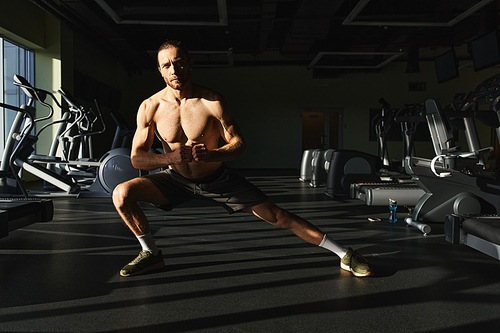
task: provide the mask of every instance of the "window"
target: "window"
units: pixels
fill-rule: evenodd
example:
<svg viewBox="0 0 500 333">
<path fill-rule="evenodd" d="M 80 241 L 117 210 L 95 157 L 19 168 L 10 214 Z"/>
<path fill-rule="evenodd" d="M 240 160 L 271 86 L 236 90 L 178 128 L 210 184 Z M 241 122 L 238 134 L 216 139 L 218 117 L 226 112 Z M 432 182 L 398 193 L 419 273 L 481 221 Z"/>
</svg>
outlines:
<svg viewBox="0 0 500 333">
<path fill-rule="evenodd" d="M 0 37 L 0 58 L 2 61 L 2 66 L 0 66 L 0 102 L 11 105 L 19 106 L 28 102 L 27 96 L 16 86 L 13 85 L 13 76 L 17 74 L 22 76 L 27 79 L 30 83 L 34 83 L 34 54 L 33 52 L 4 39 Z M 0 156 L 2 155 L 4 146 L 9 130 L 16 115 L 15 111 L 9 110 L 4 108 L 0 108 L 1 115 L 0 118 Z"/>
</svg>

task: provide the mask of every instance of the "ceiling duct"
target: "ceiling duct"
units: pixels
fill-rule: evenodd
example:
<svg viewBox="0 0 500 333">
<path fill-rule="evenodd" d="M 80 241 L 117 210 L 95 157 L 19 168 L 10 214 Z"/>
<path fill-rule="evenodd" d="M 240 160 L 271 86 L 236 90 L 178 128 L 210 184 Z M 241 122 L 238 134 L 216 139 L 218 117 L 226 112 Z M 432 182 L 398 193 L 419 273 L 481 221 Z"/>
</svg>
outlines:
<svg viewBox="0 0 500 333">
<path fill-rule="evenodd" d="M 446 22 L 418 22 L 406 21 L 402 22 L 388 21 L 356 21 L 355 19 L 360 15 L 362 11 L 368 4 L 372 0 L 360 0 L 343 22 L 343 25 L 353 25 L 376 26 L 409 26 L 432 27 L 451 27 L 473 14 L 487 5 L 491 3 L 496 0 L 478 0 L 478 2 L 452 19 Z M 421 0 L 414 0 L 419 1 Z"/>
<path fill-rule="evenodd" d="M 116 10 L 109 6 L 106 0 L 94 0 L 113 20 L 116 24 L 125 24 L 148 25 L 166 25 L 189 26 L 227 26 L 228 20 L 226 0 L 217 0 L 218 20 L 210 21 L 198 21 L 194 20 L 192 21 L 170 20 L 160 20 L 138 19 L 124 19 L 118 14 Z M 185 1 L 185 6 L 188 7 L 189 2 Z"/>
<path fill-rule="evenodd" d="M 405 53 L 401 52 L 319 52 L 308 66 L 309 69 L 313 68 L 334 69 L 378 69 L 393 61 Z M 356 59 L 356 64 L 351 61 Z"/>
</svg>

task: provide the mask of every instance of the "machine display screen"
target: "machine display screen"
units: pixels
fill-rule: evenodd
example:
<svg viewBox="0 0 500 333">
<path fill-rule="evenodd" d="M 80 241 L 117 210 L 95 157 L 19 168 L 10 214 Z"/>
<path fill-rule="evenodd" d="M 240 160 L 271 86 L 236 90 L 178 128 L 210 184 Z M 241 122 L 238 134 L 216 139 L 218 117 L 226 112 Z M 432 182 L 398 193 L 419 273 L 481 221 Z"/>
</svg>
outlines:
<svg viewBox="0 0 500 333">
<path fill-rule="evenodd" d="M 470 53 L 472 58 L 473 64 L 475 71 L 479 71 L 500 63 L 500 51 L 497 31 L 493 31 L 474 40 L 470 44 Z"/>
<path fill-rule="evenodd" d="M 438 83 L 442 83 L 450 80 L 455 78 L 459 76 L 458 63 L 454 49 L 450 49 L 450 50 L 440 55 L 434 59 Z"/>
</svg>

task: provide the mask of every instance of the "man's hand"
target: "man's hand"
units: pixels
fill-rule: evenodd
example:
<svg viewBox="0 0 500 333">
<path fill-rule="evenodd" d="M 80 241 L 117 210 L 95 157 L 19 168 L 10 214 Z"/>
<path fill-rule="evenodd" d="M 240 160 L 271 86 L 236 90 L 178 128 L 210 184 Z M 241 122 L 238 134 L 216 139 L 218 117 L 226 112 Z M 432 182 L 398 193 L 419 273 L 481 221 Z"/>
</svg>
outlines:
<svg viewBox="0 0 500 333">
<path fill-rule="evenodd" d="M 193 161 L 192 151 L 192 147 L 183 145 L 177 149 L 172 152 L 172 160 L 170 164 L 178 165 L 181 164 L 188 163 Z"/>
<path fill-rule="evenodd" d="M 206 160 L 207 155 L 207 151 L 208 152 L 206 147 L 205 144 L 198 144 L 191 146 L 191 149 L 192 159 L 196 161 L 202 161 Z"/>
</svg>

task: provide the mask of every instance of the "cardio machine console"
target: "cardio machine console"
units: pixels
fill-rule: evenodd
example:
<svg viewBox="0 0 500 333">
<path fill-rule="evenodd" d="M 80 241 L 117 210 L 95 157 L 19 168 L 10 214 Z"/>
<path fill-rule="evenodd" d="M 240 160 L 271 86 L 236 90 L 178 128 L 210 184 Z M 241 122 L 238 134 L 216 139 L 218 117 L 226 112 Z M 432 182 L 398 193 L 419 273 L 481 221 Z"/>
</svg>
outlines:
<svg viewBox="0 0 500 333">
<path fill-rule="evenodd" d="M 497 103 L 500 96 L 500 74 L 497 74 L 484 81 L 478 85 L 470 97 L 470 100 L 478 104 L 487 104 L 491 103 L 493 107 Z"/>
</svg>

